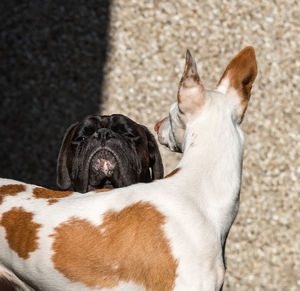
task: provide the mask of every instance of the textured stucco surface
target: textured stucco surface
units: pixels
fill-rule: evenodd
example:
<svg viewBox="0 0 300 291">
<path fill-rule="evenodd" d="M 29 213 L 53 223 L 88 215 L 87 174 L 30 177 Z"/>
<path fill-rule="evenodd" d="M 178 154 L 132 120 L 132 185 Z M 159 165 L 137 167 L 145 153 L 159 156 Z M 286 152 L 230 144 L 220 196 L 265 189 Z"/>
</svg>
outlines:
<svg viewBox="0 0 300 291">
<path fill-rule="evenodd" d="M 300 290 L 300 284 L 300 155 L 300 68 L 300 29 L 299 22 L 300 14 L 298 1 L 193 1 L 130 1 L 120 0 L 113 3 L 111 10 L 109 41 L 110 45 L 103 94 L 102 112 L 107 113 L 121 112 L 153 129 L 154 123 L 166 115 L 170 104 L 175 100 L 177 85 L 183 69 L 185 51 L 188 47 L 198 62 L 198 68 L 205 86 L 209 88 L 214 87 L 231 58 L 247 45 L 253 45 L 256 51 L 259 73 L 253 88 L 251 100 L 242 126 L 246 137 L 240 211 L 227 241 L 227 269 L 225 290 Z M 161 148 L 167 173 L 174 168 L 180 156 Z"/>
</svg>

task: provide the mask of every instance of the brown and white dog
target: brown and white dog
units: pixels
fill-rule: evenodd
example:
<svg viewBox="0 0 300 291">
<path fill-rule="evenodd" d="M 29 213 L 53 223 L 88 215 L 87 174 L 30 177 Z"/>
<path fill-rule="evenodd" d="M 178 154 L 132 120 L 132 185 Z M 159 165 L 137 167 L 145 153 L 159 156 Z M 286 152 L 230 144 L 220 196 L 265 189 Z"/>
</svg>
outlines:
<svg viewBox="0 0 300 291">
<path fill-rule="evenodd" d="M 183 152 L 183 156 L 176 170 L 166 178 L 145 184 L 141 183 L 101 193 L 95 191 L 82 195 L 78 193 L 53 191 L 7 179 L 1 179 L 0 190 L 0 263 L 33 287 L 42 290 L 202 290 L 221 290 L 224 278 L 224 248 L 227 235 L 238 211 L 241 180 L 243 145 L 243 134 L 240 127 L 250 96 L 251 88 L 257 73 L 255 54 L 252 47 L 246 47 L 229 64 L 215 90 L 205 90 L 202 85 L 196 67 L 196 63 L 187 51 L 185 70 L 179 86 L 177 102 L 172 105 L 169 116 L 157 124 L 155 128 L 161 143 L 167 145 L 170 149 Z"/>
</svg>

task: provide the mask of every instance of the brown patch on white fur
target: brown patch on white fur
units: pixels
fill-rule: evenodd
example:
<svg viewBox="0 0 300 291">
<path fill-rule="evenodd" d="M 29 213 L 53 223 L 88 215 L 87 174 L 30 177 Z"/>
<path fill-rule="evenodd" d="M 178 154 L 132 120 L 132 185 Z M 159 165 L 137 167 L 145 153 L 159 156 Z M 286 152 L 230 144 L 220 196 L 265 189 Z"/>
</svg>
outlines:
<svg viewBox="0 0 300 291">
<path fill-rule="evenodd" d="M 180 168 L 177 168 L 175 169 L 167 175 L 163 178 L 165 179 L 168 178 L 174 175 L 179 172 Z"/>
<path fill-rule="evenodd" d="M 0 223 L 6 230 L 6 239 L 10 248 L 16 252 L 21 258 L 25 259 L 29 258 L 30 252 L 34 252 L 39 247 L 37 242 L 38 238 L 37 234 L 38 230 L 41 226 L 40 224 L 33 222 L 33 213 L 27 212 L 21 207 L 14 207 L 9 211 L 3 213 Z"/>
<path fill-rule="evenodd" d="M 3 201 L 5 196 L 9 196 L 12 195 L 12 196 L 16 195 L 21 192 L 25 191 L 26 189 L 25 185 L 21 184 L 10 184 L 8 185 L 4 185 L 0 187 L 0 205 Z"/>
<path fill-rule="evenodd" d="M 71 191 L 57 191 L 44 188 L 38 187 L 33 189 L 33 195 L 34 197 L 39 199 L 40 198 L 48 199 L 51 198 L 61 198 L 69 196 L 74 193 Z"/>
<path fill-rule="evenodd" d="M 175 282 L 177 262 L 172 255 L 168 240 L 165 236 L 162 227 L 165 222 L 165 217 L 150 203 L 139 202 L 124 208 L 121 212 L 108 211 L 103 216 L 103 223 L 98 226 L 92 224 L 87 220 L 74 217 L 68 221 L 61 224 L 55 229 L 53 246 L 54 254 L 52 258 L 55 268 L 72 281 L 81 282 L 92 288 L 111 288 L 118 285 L 121 281 L 126 282 L 132 282 L 139 285 L 143 285 L 147 290 L 173 290 Z"/>
<path fill-rule="evenodd" d="M 250 96 L 252 85 L 256 77 L 257 73 L 257 67 L 255 53 L 254 48 L 250 46 L 243 49 L 238 55 L 233 58 L 227 67 L 220 80 L 217 86 L 220 86 L 222 82 L 225 78 L 228 78 L 231 87 L 232 87 L 236 90 L 238 95 L 240 99 L 241 107 L 240 117 L 242 119 L 247 107 Z"/>
<path fill-rule="evenodd" d="M 53 199 L 48 199 L 48 204 L 51 205 L 55 203 L 59 202 L 59 200 L 55 198 L 51 198 Z"/>
<path fill-rule="evenodd" d="M 97 193 L 101 192 L 105 192 L 113 190 L 114 189 L 110 189 L 105 188 L 101 189 L 97 189 L 92 191 Z"/>
</svg>

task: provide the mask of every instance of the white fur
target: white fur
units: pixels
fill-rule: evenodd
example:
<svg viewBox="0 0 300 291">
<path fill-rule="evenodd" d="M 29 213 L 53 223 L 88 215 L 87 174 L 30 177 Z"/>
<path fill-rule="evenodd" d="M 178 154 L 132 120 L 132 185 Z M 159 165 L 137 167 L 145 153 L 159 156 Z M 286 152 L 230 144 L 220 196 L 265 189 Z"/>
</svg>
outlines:
<svg viewBox="0 0 300 291">
<path fill-rule="evenodd" d="M 230 81 L 229 78 L 225 77 L 226 78 L 223 78 L 219 85 L 218 84 L 217 91 L 218 91 L 223 94 L 226 94 L 228 90 L 230 85 Z"/>
<path fill-rule="evenodd" d="M 174 257 L 179 260 L 175 290 L 198 290 L 211 267 L 220 265 L 222 260 L 221 253 L 210 255 L 212 249 L 218 249 L 219 242 L 214 234 L 214 228 L 199 210 L 197 203 L 192 197 L 185 196 L 185 191 L 180 186 L 183 180 L 173 177 L 164 180 L 156 181 L 150 184 L 138 184 L 112 191 L 98 194 L 88 194 L 84 195 L 77 193 L 65 198 L 61 198 L 59 202 L 49 206 L 43 199 L 24 200 L 24 193 L 14 196 L 8 196 L 0 207 L 0 214 L 11 209 L 12 205 L 21 206 L 27 211 L 34 213 L 34 222 L 43 224 L 38 233 L 39 239 L 39 249 L 32 253 L 29 259 L 24 260 L 10 249 L 5 239 L 5 228 L 0 227 L 1 246 L 0 251 L 0 261 L 5 262 L 10 269 L 26 281 L 35 286 L 39 286 L 43 290 L 90 290 L 81 283 L 72 283 L 55 269 L 51 260 L 53 238 L 48 236 L 53 233 L 53 229 L 61 223 L 73 216 L 86 219 L 98 225 L 102 222 L 101 215 L 109 210 L 121 211 L 124 207 L 140 201 L 149 201 L 168 219 L 164 227 L 167 237 L 170 241 Z M 126 290 L 124 283 L 120 282 L 119 286 L 111 290 Z M 17 181 L 5 180 L 3 184 L 1 178 L 0 185 L 18 183 Z M 32 185 L 28 185 L 26 194 L 30 194 Z M 137 290 L 145 290 L 142 285 Z M 205 288 L 201 290 L 211 290 Z"/>
</svg>

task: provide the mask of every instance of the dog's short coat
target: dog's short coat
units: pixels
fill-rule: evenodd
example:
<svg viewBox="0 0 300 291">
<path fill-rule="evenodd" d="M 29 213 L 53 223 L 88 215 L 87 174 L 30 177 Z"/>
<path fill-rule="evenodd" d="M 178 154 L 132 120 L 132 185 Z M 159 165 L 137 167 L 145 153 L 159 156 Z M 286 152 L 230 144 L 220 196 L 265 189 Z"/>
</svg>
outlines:
<svg viewBox="0 0 300 291">
<path fill-rule="evenodd" d="M 70 190 L 80 192 L 86 192 L 101 188 L 117 188 L 127 186 L 140 182 L 149 182 L 155 179 L 159 179 L 163 177 L 163 166 L 159 150 L 154 137 L 146 127 L 135 122 L 126 116 L 119 114 L 111 115 L 89 115 L 81 121 L 77 122 L 70 126 L 64 136 L 58 158 L 57 167 L 57 184 L 61 190 Z"/>
<path fill-rule="evenodd" d="M 1 179 L 0 190 L 0 260 L 3 265 L 31 285 L 43 290 L 176 290 L 218 290 L 222 287 L 225 269 L 223 256 L 226 237 L 238 211 L 242 164 L 243 144 L 243 135 L 240 127 L 250 96 L 250 90 L 257 73 L 255 54 L 252 47 L 246 47 L 229 64 L 218 85 L 216 90 L 205 90 L 200 81 L 195 62 L 187 51 L 185 70 L 179 86 L 177 102 L 172 105 L 169 116 L 155 126 L 160 142 L 174 150 L 183 152 L 183 156 L 177 168 L 165 178 L 147 184 L 141 183 L 105 192 L 92 192 L 82 195 L 78 193 L 53 191 L 11 180 Z"/>
</svg>

